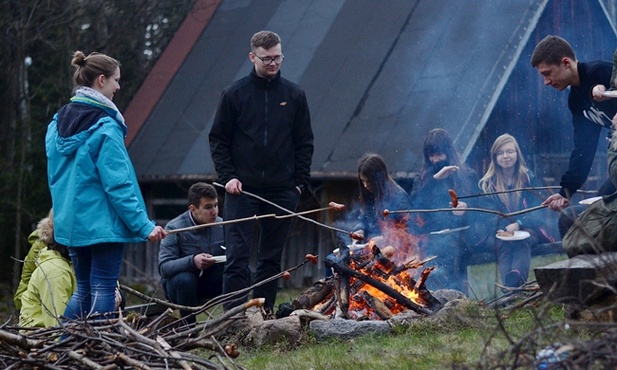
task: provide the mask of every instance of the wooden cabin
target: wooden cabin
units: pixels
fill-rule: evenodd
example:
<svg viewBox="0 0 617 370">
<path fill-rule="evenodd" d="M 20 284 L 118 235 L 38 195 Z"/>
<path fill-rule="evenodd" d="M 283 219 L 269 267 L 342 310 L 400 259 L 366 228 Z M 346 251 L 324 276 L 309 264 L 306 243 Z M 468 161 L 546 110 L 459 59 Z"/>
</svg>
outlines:
<svg viewBox="0 0 617 370">
<path fill-rule="evenodd" d="M 248 74 L 252 68 L 248 58 L 250 36 L 257 31 L 268 28 L 281 35 L 285 60 L 281 70 L 284 77 L 300 84 L 307 92 L 315 137 L 311 187 L 301 200 L 300 210 L 322 207 L 331 201 L 347 204 L 348 213 L 327 212 L 313 215 L 319 222 L 344 228 L 353 220 L 358 190 L 356 168 L 359 157 L 369 151 L 381 154 L 398 181 L 409 191 L 422 163 L 422 143 L 426 132 L 438 126 L 449 130 L 462 157 L 480 174 L 486 169 L 490 146 L 496 137 L 506 132 L 516 136 L 531 168 L 546 185 L 557 185 L 565 169 L 572 144 L 572 127 L 566 93 L 544 86 L 536 70 L 530 66 L 530 55 L 537 42 L 550 33 L 562 36 L 572 44 L 579 60 L 611 59 L 617 45 L 616 28 L 617 10 L 616 0 L 527 0 L 499 1 L 395 0 L 380 2 L 366 0 L 246 1 L 199 0 L 124 113 L 130 129 L 127 142 L 152 218 L 162 225 L 186 209 L 186 190 L 195 181 L 216 181 L 207 138 L 221 90 L 231 82 Z M 301 263 L 306 253 L 318 254 L 321 259 L 335 248 L 338 233 L 301 220 L 295 219 L 282 264 L 288 267 Z M 133 245 L 127 249 L 122 278 L 131 281 L 158 282 L 157 245 Z M 322 265 L 304 267 L 285 284 L 296 287 L 306 286 L 325 275 Z M 605 144 L 599 145 L 596 163 L 585 187 L 593 190 L 606 176 Z"/>
</svg>

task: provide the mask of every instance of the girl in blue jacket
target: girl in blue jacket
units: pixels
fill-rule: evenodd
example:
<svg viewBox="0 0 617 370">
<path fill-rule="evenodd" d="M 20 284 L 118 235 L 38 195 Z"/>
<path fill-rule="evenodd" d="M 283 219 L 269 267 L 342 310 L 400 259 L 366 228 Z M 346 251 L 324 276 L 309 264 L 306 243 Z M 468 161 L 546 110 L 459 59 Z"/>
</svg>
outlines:
<svg viewBox="0 0 617 370">
<path fill-rule="evenodd" d="M 67 306 L 64 316 L 70 319 L 81 318 L 93 313 L 106 314 L 115 311 L 115 292 L 122 261 L 125 242 L 157 241 L 165 237 L 166 231 L 149 219 L 132 164 L 123 141 L 128 130 L 123 117 L 112 101 L 114 95 L 120 88 L 120 63 L 105 54 L 93 53 L 86 57 L 81 51 L 76 51 L 73 57 L 75 94 L 69 103 L 56 113 L 48 127 L 46 138 L 46 150 L 48 161 L 48 181 L 53 203 L 55 241 L 68 247 L 76 277 L 77 287 Z"/>
</svg>

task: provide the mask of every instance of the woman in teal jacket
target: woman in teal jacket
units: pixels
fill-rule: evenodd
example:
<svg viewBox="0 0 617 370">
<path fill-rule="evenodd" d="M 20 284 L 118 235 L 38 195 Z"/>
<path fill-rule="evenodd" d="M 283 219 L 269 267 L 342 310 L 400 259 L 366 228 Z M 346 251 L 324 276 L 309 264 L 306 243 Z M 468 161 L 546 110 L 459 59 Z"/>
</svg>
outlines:
<svg viewBox="0 0 617 370">
<path fill-rule="evenodd" d="M 76 276 L 77 288 L 68 304 L 64 315 L 68 318 L 80 318 L 93 313 L 106 314 L 115 310 L 115 291 L 122 261 L 125 242 L 157 241 L 165 237 L 166 231 L 149 219 L 132 164 L 123 141 L 128 130 L 123 117 L 112 101 L 114 94 L 119 90 L 120 68 L 119 62 L 105 54 L 93 53 L 87 57 L 79 50 L 73 55 L 75 94 L 71 101 L 57 112 L 48 127 L 46 138 L 46 150 L 48 161 L 48 180 L 53 204 L 55 241 L 68 247 Z"/>
</svg>

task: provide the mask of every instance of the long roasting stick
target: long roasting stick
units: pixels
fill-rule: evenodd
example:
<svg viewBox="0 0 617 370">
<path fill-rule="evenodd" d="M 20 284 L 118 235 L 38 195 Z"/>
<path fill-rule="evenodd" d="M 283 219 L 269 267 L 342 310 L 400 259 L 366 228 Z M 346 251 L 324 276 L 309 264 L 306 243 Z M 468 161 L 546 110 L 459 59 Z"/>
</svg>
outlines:
<svg viewBox="0 0 617 370">
<path fill-rule="evenodd" d="M 458 199 L 472 198 L 476 197 L 492 195 L 507 193 L 523 191 L 547 190 L 556 189 L 561 189 L 561 186 L 544 186 L 542 187 L 527 187 L 511 189 L 500 191 L 491 192 L 483 193 L 479 193 L 471 195 L 459 196 Z M 577 192 L 585 194 L 593 194 L 597 192 L 597 190 L 577 190 Z"/>
<path fill-rule="evenodd" d="M 343 209 L 344 205 L 336 204 L 338 203 L 331 202 L 333 205 L 316 209 L 304 211 L 292 214 L 285 215 L 279 216 L 281 215 L 271 214 L 257 215 L 244 218 L 237 219 L 211 223 L 202 224 L 189 227 L 171 230 L 168 230 L 168 234 L 181 233 L 181 232 L 192 231 L 198 229 L 221 225 L 230 224 L 266 218 L 284 219 L 285 218 L 295 217 L 299 215 L 302 215 L 319 212 L 332 209 Z"/>
<path fill-rule="evenodd" d="M 277 216 L 274 214 L 266 214 L 262 215 L 257 215 L 244 218 L 237 219 L 211 223 L 202 224 L 189 227 L 182 228 L 170 230 L 167 231 L 168 234 L 172 234 L 179 233 L 196 230 L 198 229 L 221 225 L 230 224 L 260 219 L 265 218 L 273 218 Z"/>
<path fill-rule="evenodd" d="M 297 213 L 287 209 L 277 204 L 257 195 L 247 191 L 243 190 L 242 193 L 264 202 L 277 208 L 287 213 L 287 216 L 277 216 L 277 218 L 296 217 L 306 221 L 311 222 L 319 226 L 335 231 L 343 233 L 350 235 L 352 239 L 359 240 L 363 240 L 364 237 L 353 232 L 328 225 L 324 224 L 312 219 L 303 216 L 302 213 Z M 331 202 L 330 207 L 336 210 L 342 210 L 344 206 Z M 213 182 L 213 185 L 223 188 L 225 188 L 225 186 L 217 182 Z"/>
<path fill-rule="evenodd" d="M 442 212 L 449 211 L 447 212 L 458 211 L 464 211 L 479 212 L 495 214 L 504 218 L 515 216 L 526 213 L 538 210 L 547 207 L 543 205 L 538 206 L 520 210 L 515 212 L 505 213 L 498 211 L 489 209 L 479 208 L 462 208 L 458 209 L 454 208 L 447 208 L 425 209 L 418 209 L 396 210 L 384 210 L 383 212 L 384 218 L 391 214 L 412 213 L 421 213 Z"/>
<path fill-rule="evenodd" d="M 323 211 L 330 210 L 334 209 L 337 210 L 335 206 L 326 206 L 328 207 L 317 208 L 319 209 L 308 210 L 300 212 L 296 212 L 286 215 L 275 215 L 274 218 L 279 219 L 281 219 L 295 217 L 307 214 L 320 212 Z M 339 205 L 342 206 L 344 209 L 344 205 Z M 335 202 L 331 202 L 331 204 L 333 203 Z"/>
</svg>

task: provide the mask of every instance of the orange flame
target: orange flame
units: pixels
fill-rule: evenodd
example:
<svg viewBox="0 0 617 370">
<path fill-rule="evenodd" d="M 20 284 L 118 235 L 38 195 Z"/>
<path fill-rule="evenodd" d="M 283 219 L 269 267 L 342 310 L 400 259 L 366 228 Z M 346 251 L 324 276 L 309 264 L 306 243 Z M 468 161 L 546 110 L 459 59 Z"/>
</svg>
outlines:
<svg viewBox="0 0 617 370">
<path fill-rule="evenodd" d="M 425 302 L 415 289 L 415 280 L 413 275 L 418 275 L 418 270 L 404 270 L 395 274 L 391 274 L 396 267 L 413 260 L 420 260 L 422 256 L 418 244 L 421 238 L 408 232 L 407 226 L 408 214 L 402 220 L 392 223 L 392 219 L 379 221 L 382 232 L 382 236 L 371 239 L 365 248 L 354 252 L 354 254 L 367 255 L 365 259 L 360 258 L 360 260 L 371 259 L 373 254 L 373 247 L 377 247 L 381 253 L 386 258 L 376 259 L 363 266 L 359 266 L 352 260 L 350 267 L 374 279 L 386 284 L 394 290 L 421 306 L 427 306 L 427 302 Z M 365 300 L 363 296 L 364 291 L 368 293 L 373 297 L 382 301 L 394 315 L 409 309 L 399 303 L 392 297 L 367 283 L 363 283 L 354 278 L 350 278 L 350 286 L 360 286 L 350 298 L 348 312 L 350 317 L 356 319 L 362 318 L 379 319 L 379 317 Z"/>
</svg>

